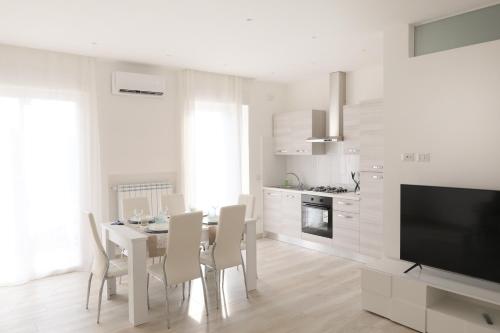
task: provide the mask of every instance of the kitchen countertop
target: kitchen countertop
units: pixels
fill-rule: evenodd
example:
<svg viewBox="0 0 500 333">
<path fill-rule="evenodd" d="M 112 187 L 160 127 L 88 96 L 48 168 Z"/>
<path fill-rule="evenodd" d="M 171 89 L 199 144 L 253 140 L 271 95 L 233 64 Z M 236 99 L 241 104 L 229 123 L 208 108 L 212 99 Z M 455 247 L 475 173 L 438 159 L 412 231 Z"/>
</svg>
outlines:
<svg viewBox="0 0 500 333">
<path fill-rule="evenodd" d="M 315 195 L 327 197 L 337 198 L 341 198 L 351 200 L 360 200 L 360 195 L 353 193 L 355 192 L 333 193 L 329 193 L 310 191 L 306 190 L 290 189 L 276 187 L 270 186 L 264 186 L 263 189 L 285 192 L 291 192 L 303 194 Z"/>
</svg>

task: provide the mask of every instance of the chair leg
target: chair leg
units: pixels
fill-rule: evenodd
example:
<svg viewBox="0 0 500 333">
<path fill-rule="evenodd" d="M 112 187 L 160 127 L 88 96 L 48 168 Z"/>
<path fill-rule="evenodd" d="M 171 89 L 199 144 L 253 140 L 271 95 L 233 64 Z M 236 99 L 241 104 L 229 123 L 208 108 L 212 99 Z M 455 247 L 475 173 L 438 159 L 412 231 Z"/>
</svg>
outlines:
<svg viewBox="0 0 500 333">
<path fill-rule="evenodd" d="M 224 290 L 225 274 L 225 270 L 223 270 L 221 271 L 222 277 L 221 281 L 222 279 L 221 288 L 223 290 Z"/>
<path fill-rule="evenodd" d="M 219 309 L 219 296 L 220 298 L 219 291 L 219 273 L 216 268 L 215 270 L 214 268 L 215 275 L 216 293 L 216 299 L 217 309 Z"/>
<path fill-rule="evenodd" d="M 203 291 L 204 297 L 205 306 L 206 312 L 207 317 L 208 315 L 208 311 L 207 294 L 207 289 L 205 279 L 203 276 L 201 266 L 200 267 L 200 273 L 202 284 Z"/>
<path fill-rule="evenodd" d="M 149 311 L 150 308 L 149 292 L 150 274 L 148 272 L 147 277 L 147 305 Z"/>
<path fill-rule="evenodd" d="M 192 280 L 190 280 L 188 286 L 188 298 L 190 298 L 191 290 Z"/>
<path fill-rule="evenodd" d="M 185 282 L 183 282 L 182 285 L 182 299 L 185 300 Z"/>
<path fill-rule="evenodd" d="M 93 275 L 93 273 L 90 273 L 88 281 L 87 295 L 86 302 L 86 308 L 88 311 L 89 297 L 91 287 L 91 283 Z"/>
<path fill-rule="evenodd" d="M 97 319 L 97 324 L 99 324 L 100 316 L 101 307 L 102 299 L 102 295 L 104 284 L 106 280 L 106 278 L 103 278 L 101 282 L 101 284 L 99 292 L 98 308 Z"/>
<path fill-rule="evenodd" d="M 165 294 L 166 304 L 167 322 L 167 326 L 169 330 L 170 328 L 170 319 L 169 308 L 168 291 L 168 287 L 166 282 L 164 283 L 165 289 Z"/>
<path fill-rule="evenodd" d="M 246 270 L 245 265 L 242 254 L 241 255 L 241 251 L 240 253 L 242 265 L 242 269 L 244 278 L 245 287 L 246 297 L 248 300 L 248 290 L 247 283 Z"/>
</svg>

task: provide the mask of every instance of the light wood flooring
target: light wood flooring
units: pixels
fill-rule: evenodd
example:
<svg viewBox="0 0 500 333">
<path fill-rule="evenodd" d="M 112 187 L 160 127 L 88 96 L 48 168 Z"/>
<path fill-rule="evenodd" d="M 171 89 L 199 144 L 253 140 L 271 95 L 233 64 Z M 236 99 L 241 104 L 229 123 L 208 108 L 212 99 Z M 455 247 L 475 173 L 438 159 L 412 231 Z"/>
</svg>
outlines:
<svg viewBox="0 0 500 333">
<path fill-rule="evenodd" d="M 209 318 L 205 316 L 200 280 L 193 282 L 191 297 L 183 302 L 181 288 L 171 288 L 169 293 L 171 302 L 171 332 L 239 332 L 271 332 L 275 333 L 296 332 L 369 332 L 400 333 L 413 331 L 376 315 L 361 310 L 360 264 L 270 239 L 260 239 L 258 243 L 258 289 L 250 293 L 250 298 L 246 300 L 241 270 L 231 269 L 227 271 L 222 309 L 216 310 L 213 274 L 209 274 Z M 126 278 L 118 286 L 118 294 L 108 301 L 103 297 L 101 324 L 96 324 L 98 284 L 94 284 L 91 293 L 89 311 L 85 310 L 85 297 L 88 274 L 78 272 L 38 280 L 20 286 L 0 288 L 0 332 L 44 332 L 48 333 L 71 332 L 112 332 L 117 333 L 140 332 L 167 332 L 163 286 L 157 281 L 152 281 L 150 288 L 151 302 L 150 321 L 138 327 L 131 327 L 128 321 L 127 284 Z"/>
</svg>

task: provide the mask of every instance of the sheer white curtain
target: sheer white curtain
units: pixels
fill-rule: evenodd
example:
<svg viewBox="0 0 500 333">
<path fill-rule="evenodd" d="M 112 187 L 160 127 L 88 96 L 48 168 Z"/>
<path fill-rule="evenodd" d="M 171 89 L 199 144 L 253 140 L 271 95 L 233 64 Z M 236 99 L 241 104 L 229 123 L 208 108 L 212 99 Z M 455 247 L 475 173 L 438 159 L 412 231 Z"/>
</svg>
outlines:
<svg viewBox="0 0 500 333">
<path fill-rule="evenodd" d="M 241 191 L 241 132 L 241 111 L 242 79 L 237 77 L 188 70 L 181 73 L 181 97 L 183 113 L 183 147 L 183 173 L 184 189 L 187 200 L 190 207 L 207 211 L 213 208 L 235 203 L 238 195 Z"/>
<path fill-rule="evenodd" d="M 52 274 L 85 268 L 89 261 L 86 222 L 83 217 L 82 211 L 90 210 L 100 216 L 100 175 L 97 118 L 95 101 L 93 61 L 88 58 L 20 48 L 1 46 L 0 75 L 0 275 L 0 285 L 13 285 Z"/>
</svg>

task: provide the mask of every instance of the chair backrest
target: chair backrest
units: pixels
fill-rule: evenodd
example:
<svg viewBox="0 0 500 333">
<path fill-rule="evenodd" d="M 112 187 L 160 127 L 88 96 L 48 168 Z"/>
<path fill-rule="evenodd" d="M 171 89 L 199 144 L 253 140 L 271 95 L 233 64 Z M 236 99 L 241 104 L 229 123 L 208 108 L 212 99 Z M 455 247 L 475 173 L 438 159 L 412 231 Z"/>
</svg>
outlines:
<svg viewBox="0 0 500 333">
<path fill-rule="evenodd" d="M 125 198 L 122 200 L 123 214 L 123 218 L 126 220 L 130 219 L 129 218 L 134 216 L 134 210 L 137 209 L 142 209 L 143 213 L 143 215 L 150 215 L 150 207 L 148 198 L 146 196 L 142 196 L 140 197 L 135 197 Z"/>
<path fill-rule="evenodd" d="M 109 260 L 107 255 L 101 242 L 94 217 L 92 213 L 87 213 L 89 223 L 90 231 L 90 241 L 92 246 L 93 254 L 92 273 L 98 277 L 103 277 L 106 272 Z"/>
<path fill-rule="evenodd" d="M 235 205 L 220 208 L 220 213 L 219 220 L 215 242 L 214 257 L 216 267 L 218 270 L 239 265 L 241 264 L 241 239 L 244 231 L 245 213 L 246 208 L 245 205 Z"/>
<path fill-rule="evenodd" d="M 165 194 L 163 195 L 162 196 L 162 208 L 165 213 L 168 209 L 168 214 L 171 216 L 182 214 L 186 212 L 185 203 L 183 194 Z"/>
<path fill-rule="evenodd" d="M 167 254 L 164 258 L 163 262 L 166 272 L 168 285 L 176 284 L 194 279 L 200 277 L 200 245 L 202 226 L 202 211 L 187 213 L 174 216 L 170 219 L 167 246 Z"/>
<path fill-rule="evenodd" d="M 255 201 L 255 197 L 253 195 L 247 194 L 240 194 L 238 200 L 238 204 L 240 205 L 244 205 L 246 206 L 245 217 L 247 219 L 253 218 L 254 214 Z"/>
</svg>

